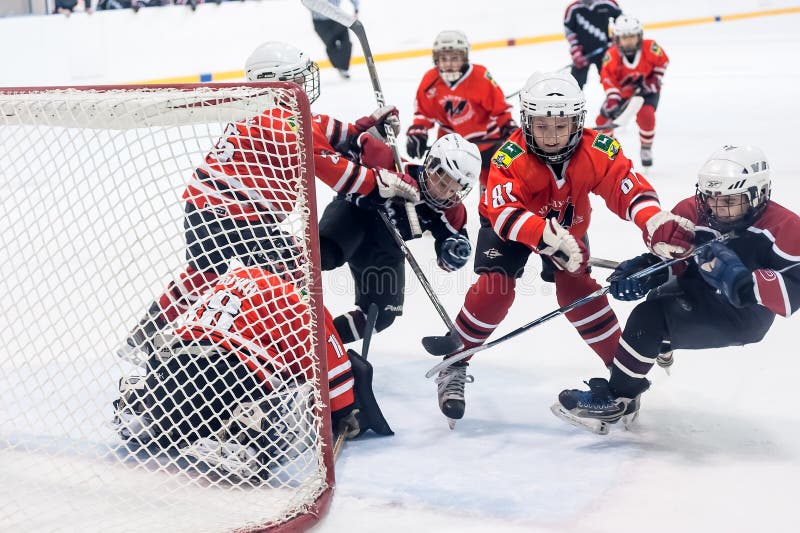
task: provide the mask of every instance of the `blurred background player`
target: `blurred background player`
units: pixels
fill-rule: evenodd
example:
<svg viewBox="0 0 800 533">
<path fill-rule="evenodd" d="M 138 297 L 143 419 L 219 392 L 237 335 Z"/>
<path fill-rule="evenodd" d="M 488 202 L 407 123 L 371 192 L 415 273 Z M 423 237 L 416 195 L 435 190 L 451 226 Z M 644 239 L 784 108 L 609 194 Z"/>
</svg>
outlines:
<svg viewBox="0 0 800 533">
<path fill-rule="evenodd" d="M 120 383 L 120 399 L 115 402 L 114 426 L 122 437 L 144 446 L 156 441 L 161 449 L 176 448 L 183 454 L 197 459 L 224 474 L 229 473 L 245 479 L 256 476 L 265 479 L 270 469 L 302 453 L 316 430 L 309 418 L 311 383 L 315 378 L 310 320 L 311 313 L 297 288 L 272 271 L 293 271 L 300 256 L 277 258 L 268 254 L 252 254 L 243 259 L 246 266 L 229 271 L 190 314 L 184 325 L 164 337 L 165 343 L 148 359 L 146 375 L 123 378 Z M 352 439 L 370 429 L 381 435 L 393 435 L 372 393 L 372 366 L 354 351 L 346 351 L 337 335 L 328 312 L 324 311 L 327 369 L 332 427 Z"/>
<path fill-rule="evenodd" d="M 229 259 L 262 249 L 269 250 L 282 245 L 283 238 L 276 226 L 295 209 L 300 156 L 297 129 L 297 118 L 282 108 L 273 108 L 256 117 L 227 125 L 222 137 L 197 168 L 183 196 L 186 202 L 184 223 L 188 266 L 149 307 L 147 314 L 130 333 L 119 353 L 121 357 L 133 360 L 152 352 L 152 337 L 180 315 L 227 270 Z M 379 136 L 381 128 L 392 127 L 399 133 L 400 126 L 394 106 L 385 106 L 351 124 L 324 115 L 312 115 L 315 175 L 340 194 L 373 195 L 383 198 L 400 197 L 414 202 L 419 199 L 418 185 L 409 176 L 360 164 L 359 157 L 364 153 L 385 149 L 385 145 L 367 130 Z M 301 51 L 286 43 L 268 42 L 259 46 L 247 60 L 245 70 L 248 81 L 292 81 L 302 86 L 311 104 L 320 96 L 319 68 Z"/>
<path fill-rule="evenodd" d="M 554 414 L 573 424 L 603 434 L 609 430 L 607 425 L 623 418 L 628 424 L 637 416 L 641 395 L 651 385 L 645 376 L 656 362 L 665 367 L 672 365 L 672 349 L 707 349 L 756 343 L 763 339 L 777 315 L 788 317 L 800 307 L 800 242 L 797 238 L 800 227 L 800 217 L 770 199 L 771 186 L 770 169 L 765 155 L 759 148 L 726 146 L 712 154 L 699 170 L 695 196 L 683 200 L 672 210 L 695 223 L 697 245 L 723 233 L 734 231 L 735 235 L 724 243 L 713 243 L 695 258 L 683 263 L 671 273 L 665 270 L 641 279 L 627 279 L 631 274 L 658 262 L 659 258 L 647 254 L 622 262 L 611 278 L 611 294 L 619 300 L 634 300 L 647 296 L 631 313 L 615 353 L 610 380 L 596 378 L 589 380 L 590 391 L 564 390 L 553 408 Z"/>
<path fill-rule="evenodd" d="M 402 313 L 404 300 L 405 267 L 404 254 L 375 211 L 376 207 L 384 210 L 405 240 L 412 238 L 405 210 L 400 203 L 374 196 L 372 202 L 364 202 L 365 197 L 351 198 L 340 195 L 326 207 L 319 225 L 322 270 L 331 270 L 347 263 L 354 280 L 356 289 L 355 302 L 357 308 L 336 318 L 333 322 L 343 341 L 349 343 L 363 337 L 367 310 L 372 302 L 378 306 L 377 331 L 385 330 Z M 472 249 L 465 227 L 467 216 L 462 200 L 474 186 L 481 170 L 481 157 L 477 147 L 457 134 L 447 134 L 436 141 L 427 154 L 423 165 L 408 164 L 405 170 L 420 185 L 422 201 L 415 206 L 423 232 L 431 231 L 439 267 L 448 272 L 454 271 L 466 265 Z M 392 154 L 388 147 L 383 155 L 384 161 L 370 161 L 369 164 L 389 164 L 392 160 Z"/>
<path fill-rule="evenodd" d="M 469 62 L 470 45 L 465 34 L 459 31 L 443 31 L 437 35 L 433 45 L 433 60 L 435 67 L 426 72 L 416 92 L 413 124 L 407 130 L 407 152 L 410 158 L 422 158 L 428 148 L 428 131 L 438 125 L 438 138 L 450 133 L 456 133 L 478 146 L 482 157 L 481 187 L 485 184 L 491 157 L 496 149 L 516 126 L 511 114 L 511 105 L 506 102 L 503 92 L 484 66 Z"/>
<path fill-rule="evenodd" d="M 670 62 L 665 52 L 654 40 L 643 40 L 643 27 L 637 19 L 627 15 L 621 15 L 614 22 L 612 27 L 614 44 L 608 51 L 603 59 L 601 78 L 606 97 L 596 121 L 599 128 L 609 124 L 621 113 L 629 99 L 635 95 L 642 95 L 644 102 L 637 115 L 641 146 L 640 156 L 643 167 L 650 167 L 653 162 L 652 151 L 656 122 L 655 112 L 659 103 L 662 79 Z"/>
<path fill-rule="evenodd" d="M 615 19 L 623 13 L 615 0 L 578 0 L 570 3 L 565 12 L 564 19 L 565 34 L 569 45 L 572 58 L 571 73 L 582 89 L 586 82 L 590 66 L 594 64 L 599 75 L 602 65 L 602 59 L 609 44 L 609 21 Z"/>
<path fill-rule="evenodd" d="M 326 53 L 333 67 L 336 68 L 342 78 L 346 79 L 350 78 L 349 68 L 351 59 L 352 45 L 349 35 L 349 29 L 335 21 L 312 10 L 312 20 L 315 31 L 326 46 Z M 360 0 L 351 0 L 356 17 L 358 15 Z M 338 7 L 341 3 L 341 0 L 326 0 L 331 4 Z"/>
<path fill-rule="evenodd" d="M 542 279 L 554 282 L 559 306 L 564 306 L 599 289 L 600 285 L 590 276 L 587 232 L 591 215 L 589 191 L 602 197 L 610 210 L 622 219 L 632 221 L 642 230 L 645 243 L 654 252 L 664 257 L 680 257 L 691 252 L 692 227 L 689 221 L 661 209 L 656 193 L 644 177 L 634 171 L 632 163 L 623 153 L 617 141 L 597 131 L 584 128 L 585 98 L 575 79 L 565 72 L 537 73 L 526 82 L 520 96 L 521 125 L 498 150 L 490 172 L 486 191 L 479 205 L 481 226 L 478 237 L 474 268 L 479 277 L 469 290 L 454 324 L 466 348 L 482 344 L 501 323 L 514 301 L 516 279 L 520 277 L 532 251 L 543 256 Z M 601 358 L 605 365 L 611 365 L 620 334 L 618 321 L 606 298 L 600 297 L 565 314 L 584 340 Z M 466 360 L 441 371 L 437 379 L 440 409 L 451 421 L 464 417 L 464 384 L 468 380 Z"/>
</svg>

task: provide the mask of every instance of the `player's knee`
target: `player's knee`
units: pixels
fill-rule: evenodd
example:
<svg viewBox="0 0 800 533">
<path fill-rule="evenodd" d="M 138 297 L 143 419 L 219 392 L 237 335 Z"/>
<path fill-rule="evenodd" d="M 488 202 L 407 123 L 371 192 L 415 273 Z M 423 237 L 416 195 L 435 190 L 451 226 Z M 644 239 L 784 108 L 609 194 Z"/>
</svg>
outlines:
<svg viewBox="0 0 800 533">
<path fill-rule="evenodd" d="M 334 241 L 326 237 L 320 236 L 319 240 L 320 244 L 321 270 L 325 271 L 335 269 L 344 264 L 344 255 L 340 246 Z"/>
<path fill-rule="evenodd" d="M 636 306 L 627 321 L 622 338 L 642 355 L 657 355 L 664 340 L 668 339 L 668 332 L 662 303 L 657 300 L 646 300 Z"/>
</svg>

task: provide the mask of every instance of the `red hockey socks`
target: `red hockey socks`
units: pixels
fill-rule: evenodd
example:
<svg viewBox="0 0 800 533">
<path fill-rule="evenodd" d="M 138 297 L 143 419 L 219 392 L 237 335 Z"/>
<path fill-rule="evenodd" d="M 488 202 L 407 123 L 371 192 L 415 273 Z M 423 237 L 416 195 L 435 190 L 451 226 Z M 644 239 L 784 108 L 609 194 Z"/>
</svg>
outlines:
<svg viewBox="0 0 800 533">
<path fill-rule="evenodd" d="M 483 344 L 485 341 L 504 319 L 514 300 L 516 279 L 498 272 L 482 273 L 467 293 L 464 304 L 455 321 L 455 326 L 467 348 Z"/>
<path fill-rule="evenodd" d="M 644 105 L 637 114 L 637 121 L 640 131 L 640 139 L 642 147 L 648 147 L 652 146 L 655 134 L 656 119 L 655 116 L 655 108 L 651 105 Z"/>
</svg>

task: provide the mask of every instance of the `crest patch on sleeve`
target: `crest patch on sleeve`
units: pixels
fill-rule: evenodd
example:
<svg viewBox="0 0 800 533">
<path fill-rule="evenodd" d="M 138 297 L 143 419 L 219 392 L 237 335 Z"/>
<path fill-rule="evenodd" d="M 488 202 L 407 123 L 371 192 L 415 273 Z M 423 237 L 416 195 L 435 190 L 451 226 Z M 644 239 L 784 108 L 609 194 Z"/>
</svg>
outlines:
<svg viewBox="0 0 800 533">
<path fill-rule="evenodd" d="M 612 160 L 616 157 L 620 149 L 620 145 L 618 141 L 607 135 L 599 133 L 594 140 L 592 144 L 592 147 L 604 153 Z"/>
<path fill-rule="evenodd" d="M 500 168 L 509 168 L 514 159 L 515 159 L 525 152 L 519 145 L 511 141 L 506 141 L 497 151 L 492 158 L 493 163 Z"/>
</svg>

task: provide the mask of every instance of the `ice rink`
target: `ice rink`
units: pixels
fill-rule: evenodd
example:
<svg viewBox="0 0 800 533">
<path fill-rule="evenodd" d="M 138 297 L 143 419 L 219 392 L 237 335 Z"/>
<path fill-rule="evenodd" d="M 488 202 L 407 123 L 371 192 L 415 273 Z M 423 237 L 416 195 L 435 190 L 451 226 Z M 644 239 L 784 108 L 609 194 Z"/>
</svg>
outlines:
<svg viewBox="0 0 800 533">
<path fill-rule="evenodd" d="M 598 533 L 707 531 L 780 533 L 797 531 L 796 479 L 800 478 L 800 416 L 794 404 L 800 367 L 796 349 L 798 317 L 778 318 L 764 342 L 750 347 L 676 353 L 671 377 L 654 367 L 637 426 L 628 432 L 617 426 L 604 438 L 575 428 L 555 418 L 548 409 L 562 389 L 582 386 L 582 380 L 605 375 L 606 369 L 564 318 L 557 318 L 509 342 L 476 356 L 469 369 L 476 381 L 468 385 L 466 417 L 451 431 L 437 405 L 436 385 L 423 374 L 439 360 L 425 353 L 418 340 L 426 335 L 443 335 L 445 328 L 415 276 L 409 270 L 404 314 L 390 329 L 374 337 L 369 356 L 375 370 L 374 392 L 396 436 L 348 441 L 336 464 L 336 486 L 329 514 L 313 530 L 320 533 L 486 532 L 501 533 L 573 532 Z M 643 172 L 659 192 L 665 209 L 694 194 L 695 174 L 708 155 L 724 144 L 752 144 L 764 149 L 772 168 L 772 199 L 800 213 L 800 162 L 795 156 L 794 124 L 800 119 L 799 85 L 800 13 L 646 30 L 645 38 L 655 39 L 670 57 L 657 117 L 653 167 Z M 537 45 L 472 50 L 471 61 L 486 66 L 507 94 L 519 89 L 533 71 L 562 68 L 570 59 L 565 40 Z M 560 32 L 565 3 L 531 2 L 528 13 L 512 13 L 484 5 L 485 14 L 460 27 L 475 41 Z M 380 52 L 428 47 L 438 29 L 450 29 L 451 23 L 408 13 L 379 25 L 377 11 L 392 3 L 364 0 L 365 26 Z M 322 69 L 322 94 L 312 110 L 351 121 L 374 110 L 375 102 L 366 66 L 354 65 L 348 82 L 331 69 Z M 627 12 L 649 22 L 800 5 L 787 0 L 620 1 Z M 638 228 L 611 215 L 600 198 L 592 198 L 595 209 L 590 233 L 592 256 L 622 261 L 645 251 Z M 540 261 L 532 255 L 508 317 L 492 338 L 498 337 L 558 307 L 552 287 L 539 279 Z M 399 106 L 404 131 L 411 122 L 413 94 L 432 59 L 425 57 L 377 63 L 387 102 Z M 431 236 L 409 244 L 451 317 L 456 316 L 475 277 L 469 266 L 450 275 L 438 269 Z M 334 315 L 353 308 L 353 285 L 347 268 L 323 275 L 325 303 Z M 587 125 L 593 124 L 604 95 L 594 70 L 587 85 Z M 616 132 L 625 154 L 639 164 L 638 130 L 634 123 Z M 477 236 L 477 193 L 467 198 L 471 242 Z M 318 188 L 319 213 L 334 195 L 321 182 Z M 322 60 L 319 41 L 293 42 Z M 623 324 L 634 303 L 612 302 Z M 234 50 L 229 68 L 241 68 L 246 56 Z M 597 269 L 598 280 L 608 272 Z"/>
</svg>

